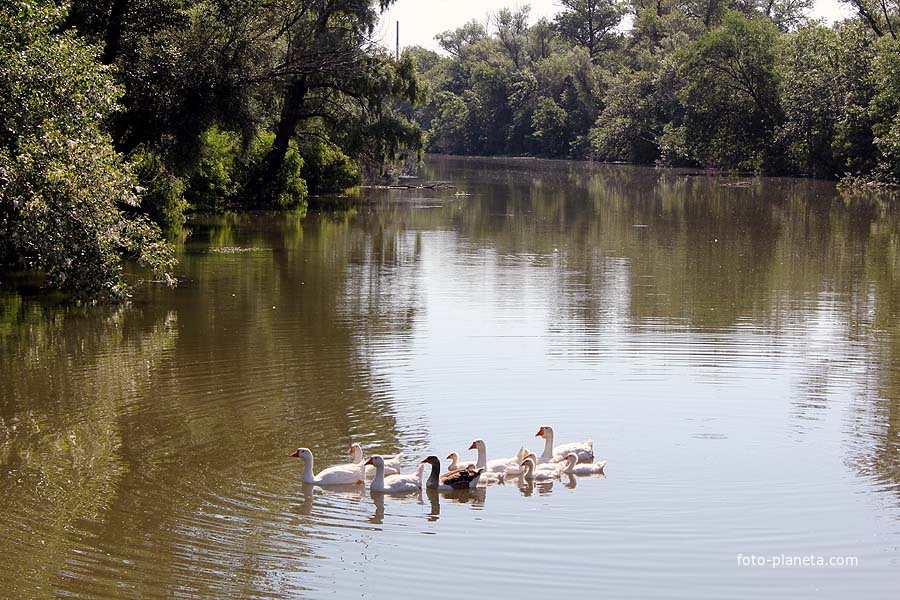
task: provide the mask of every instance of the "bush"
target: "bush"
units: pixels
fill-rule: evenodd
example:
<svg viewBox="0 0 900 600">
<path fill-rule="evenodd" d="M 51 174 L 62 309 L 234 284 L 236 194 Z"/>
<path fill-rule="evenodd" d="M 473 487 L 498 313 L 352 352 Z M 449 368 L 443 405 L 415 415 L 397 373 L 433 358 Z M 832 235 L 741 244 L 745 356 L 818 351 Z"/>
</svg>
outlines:
<svg viewBox="0 0 900 600">
<path fill-rule="evenodd" d="M 304 162 L 296 143 L 292 140 L 281 167 L 275 175 L 272 181 L 264 182 L 266 189 L 263 195 L 269 205 L 275 208 L 306 208 L 308 193 L 307 183 L 302 176 Z M 274 142 L 275 134 L 270 132 L 261 132 L 255 138 L 242 162 L 242 181 L 243 197 L 248 199 L 260 197 L 255 191 L 247 188 L 256 181 L 254 174 L 259 173 L 263 163 Z"/>
<path fill-rule="evenodd" d="M 303 159 L 303 165 L 301 173 L 312 193 L 340 192 L 359 184 L 360 175 L 357 166 L 338 146 L 326 138 L 318 137 L 309 137 L 300 142 L 299 149 Z"/>
<path fill-rule="evenodd" d="M 189 206 L 184 197 L 184 182 L 169 170 L 159 154 L 140 147 L 131 156 L 136 174 L 141 188 L 141 208 L 154 221 L 161 226 L 168 229 L 176 229 L 182 227 L 185 221 L 185 212 Z"/>
<path fill-rule="evenodd" d="M 241 136 L 237 132 L 221 130 L 217 127 L 211 127 L 200 137 L 200 147 L 197 161 L 188 174 L 185 196 L 192 207 L 197 210 L 220 212 L 233 202 L 239 191 L 239 184 L 237 170 L 240 165 L 241 151 Z"/>
</svg>

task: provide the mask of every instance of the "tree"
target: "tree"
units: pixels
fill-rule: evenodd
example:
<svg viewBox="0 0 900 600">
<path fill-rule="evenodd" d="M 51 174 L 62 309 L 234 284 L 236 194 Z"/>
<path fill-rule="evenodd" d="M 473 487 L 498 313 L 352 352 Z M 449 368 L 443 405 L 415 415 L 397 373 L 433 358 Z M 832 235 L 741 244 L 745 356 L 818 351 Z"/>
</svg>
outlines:
<svg viewBox="0 0 900 600">
<path fill-rule="evenodd" d="M 544 97 L 540 99 L 532 120 L 533 135 L 541 142 L 542 153 L 550 157 L 563 157 L 568 155 L 569 143 L 567 120 L 568 114 L 551 98 Z"/>
<path fill-rule="evenodd" d="M 620 23 L 625 10 L 623 5 L 616 0 L 560 0 L 560 4 L 564 9 L 556 16 L 556 26 L 562 36 L 572 43 L 585 47 L 592 58 L 612 46 L 613 32 Z"/>
<path fill-rule="evenodd" d="M 678 96 L 685 109 L 683 127 L 685 143 L 691 158 L 706 166 L 758 170 L 773 154 L 773 131 L 781 119 L 776 64 L 778 37 L 777 30 L 771 22 L 757 18 L 748 18 L 733 11 L 726 13 L 722 25 L 704 34 L 680 53 L 680 74 L 685 83 Z"/>
<path fill-rule="evenodd" d="M 881 40 L 873 67 L 875 94 L 870 105 L 870 112 L 874 122 L 873 130 L 875 145 L 878 150 L 878 174 L 881 179 L 894 183 L 900 183 L 900 41 L 892 38 Z"/>
<path fill-rule="evenodd" d="M 370 155 L 380 159 L 391 158 L 403 144 L 417 149 L 422 145 L 419 131 L 391 110 L 390 100 L 397 97 L 413 102 L 418 99 L 419 92 L 411 59 L 405 58 L 397 65 L 383 52 L 376 51 L 371 37 L 379 12 L 370 0 L 305 0 L 290 4 L 285 12 L 277 15 L 279 26 L 274 33 L 276 39 L 284 37 L 284 50 L 274 64 L 272 75 L 281 97 L 280 115 L 275 125 L 275 137 L 271 149 L 260 167 L 257 189 L 265 194 L 264 182 L 271 181 L 282 165 L 290 143 L 302 121 L 313 118 L 354 123 L 353 141 L 358 149 L 371 150 Z M 377 7 L 385 8 L 394 0 L 379 0 Z"/>
<path fill-rule="evenodd" d="M 900 1 L 896 0 L 841 0 L 846 4 L 850 5 L 878 37 L 888 36 L 895 40 L 900 32 Z"/>
<path fill-rule="evenodd" d="M 130 255 L 171 281 L 172 249 L 162 238 L 158 227 L 136 212 L 139 207 L 138 186 L 129 166 L 115 150 L 102 125 L 115 110 L 120 91 L 110 78 L 110 71 L 99 63 L 99 50 L 80 41 L 72 31 L 58 32 L 65 13 L 52 2 L 0 0 L 0 197 L 0 261 L 7 266 L 43 271 L 47 285 L 86 299 L 123 299 L 129 291 L 123 272 L 123 260 Z"/>
<path fill-rule="evenodd" d="M 497 32 L 498 39 L 512 61 L 516 69 L 521 68 L 526 54 L 528 23 L 529 5 L 512 10 L 505 8 L 497 12 L 493 17 Z"/>
</svg>

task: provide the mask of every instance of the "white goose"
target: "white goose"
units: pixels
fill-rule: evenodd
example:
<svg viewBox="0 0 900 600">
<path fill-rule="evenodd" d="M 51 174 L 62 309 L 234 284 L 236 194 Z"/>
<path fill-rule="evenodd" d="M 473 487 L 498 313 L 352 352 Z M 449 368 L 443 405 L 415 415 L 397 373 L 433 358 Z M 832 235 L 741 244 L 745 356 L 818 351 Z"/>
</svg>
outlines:
<svg viewBox="0 0 900 600">
<path fill-rule="evenodd" d="M 537 473 L 548 473 L 554 476 L 558 476 L 562 467 L 562 463 L 538 463 L 538 460 L 536 456 L 533 452 L 529 452 L 523 459 L 523 466 L 522 470 L 524 474 L 524 460 L 530 459 L 535 463 L 534 472 Z"/>
<path fill-rule="evenodd" d="M 448 471 L 452 471 L 469 467 L 473 467 L 476 465 L 473 463 L 459 463 L 459 456 L 457 452 L 452 452 L 445 458 L 451 461 L 448 467 Z"/>
<path fill-rule="evenodd" d="M 548 470 L 536 470 L 536 465 L 534 460 L 530 455 L 521 463 L 524 470 L 524 479 L 528 481 L 540 481 L 544 480 L 557 479 L 560 477 L 558 468 L 554 471 Z"/>
<path fill-rule="evenodd" d="M 391 475 L 400 473 L 402 453 L 391 457 L 382 457 L 385 464 L 385 475 Z M 349 453 L 352 457 L 352 464 L 358 464 L 363 462 L 364 455 L 360 443 L 353 443 L 350 447 Z M 370 465 L 366 469 L 366 477 L 369 479 L 373 478 L 375 473 L 375 468 Z"/>
<path fill-rule="evenodd" d="M 587 462 L 593 460 L 594 455 L 593 448 L 593 442 L 589 439 L 583 442 L 576 442 L 553 447 L 553 443 L 554 433 L 552 428 L 548 426 L 542 426 L 534 436 L 544 438 L 545 442 L 545 447 L 543 452 L 537 462 L 542 463 L 563 461 L 568 453 L 575 453 L 579 462 Z"/>
<path fill-rule="evenodd" d="M 578 456 L 574 453 L 570 453 L 566 455 L 565 464 L 562 468 L 562 472 L 575 475 L 586 475 L 599 474 L 604 472 L 604 468 L 608 461 L 604 461 L 592 464 L 588 463 L 578 464 Z"/>
<path fill-rule="evenodd" d="M 404 475 L 398 474 L 385 477 L 385 469 L 384 460 L 380 455 L 375 455 L 367 460 L 363 465 L 373 465 L 375 468 L 375 475 L 370 487 L 371 490 L 384 493 L 403 493 L 416 491 L 422 489 L 422 481 L 425 464 L 420 464 L 415 475 L 406 474 Z"/>
<path fill-rule="evenodd" d="M 515 474 L 519 472 L 519 466 L 523 457 L 527 454 L 527 450 L 521 447 L 516 456 L 509 458 L 495 459 L 488 461 L 486 457 L 486 445 L 483 439 L 476 439 L 469 447 L 470 450 L 475 449 L 477 452 L 477 460 L 475 464 L 475 468 L 485 468 L 487 473 L 500 473 L 504 474 L 508 472 Z"/>
<path fill-rule="evenodd" d="M 303 483 L 321 485 L 364 485 L 365 474 L 363 465 L 350 464 L 338 465 L 325 469 L 314 475 L 313 472 L 314 460 L 312 452 L 306 448 L 298 448 L 290 457 L 301 458 L 304 462 L 302 478 Z"/>
</svg>

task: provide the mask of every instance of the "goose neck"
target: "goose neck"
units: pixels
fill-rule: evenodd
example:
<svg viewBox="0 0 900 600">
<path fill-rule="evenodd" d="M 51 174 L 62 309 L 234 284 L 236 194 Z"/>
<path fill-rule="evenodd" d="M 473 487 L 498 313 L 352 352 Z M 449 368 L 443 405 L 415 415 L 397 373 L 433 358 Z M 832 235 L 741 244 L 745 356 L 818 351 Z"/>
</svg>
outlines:
<svg viewBox="0 0 900 600">
<path fill-rule="evenodd" d="M 486 458 L 486 449 L 485 444 L 481 443 L 477 445 L 477 457 L 476 468 L 486 468 L 487 459 Z"/>
<path fill-rule="evenodd" d="M 372 488 L 378 490 L 384 489 L 384 467 L 383 463 L 375 465 L 375 474 L 372 483 Z"/>
<path fill-rule="evenodd" d="M 550 460 L 553 456 L 553 435 L 552 431 L 546 432 L 544 437 L 545 441 L 545 446 L 541 458 L 543 460 Z"/>
<path fill-rule="evenodd" d="M 440 466 L 432 464 L 431 467 L 431 471 L 427 481 L 427 487 L 435 489 L 439 486 L 439 476 Z"/>
<path fill-rule="evenodd" d="M 315 483 L 315 478 L 313 472 L 313 457 L 310 455 L 308 458 L 303 460 L 304 464 L 303 469 L 302 479 L 304 483 Z"/>
</svg>

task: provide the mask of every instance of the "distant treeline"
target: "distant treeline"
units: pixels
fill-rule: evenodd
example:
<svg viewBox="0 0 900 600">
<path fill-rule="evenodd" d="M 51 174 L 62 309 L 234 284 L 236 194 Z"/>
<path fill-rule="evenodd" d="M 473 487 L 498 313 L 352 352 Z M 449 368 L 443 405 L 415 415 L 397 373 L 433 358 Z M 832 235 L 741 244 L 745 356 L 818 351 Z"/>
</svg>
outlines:
<svg viewBox="0 0 900 600">
<path fill-rule="evenodd" d="M 437 37 L 446 55 L 419 48 L 410 49 L 428 97 L 414 112 L 414 118 L 427 132 L 427 148 L 434 152 L 479 155 L 533 155 L 558 158 L 586 158 L 647 164 L 694 166 L 754 172 L 863 180 L 897 184 L 900 176 L 900 0 L 844 0 L 858 16 L 829 28 L 804 16 L 814 0 L 559 0 L 562 10 L 555 19 L 529 24 L 527 6 L 499 11 L 484 25 L 475 21 Z"/>
<path fill-rule="evenodd" d="M 0 270 L 21 269 L 44 273 L 47 285 L 85 299 L 118 299 L 127 296 L 129 287 L 123 273 L 123 257 L 134 256 L 163 278 L 170 278 L 174 260 L 171 246 L 165 242 L 159 226 L 181 225 L 186 210 L 222 210 L 228 208 L 304 207 L 309 193 L 344 189 L 359 182 L 361 169 L 378 173 L 384 165 L 421 151 L 422 131 L 396 110 L 402 101 L 407 106 L 420 96 L 411 57 L 398 61 L 371 40 L 380 11 L 394 0 L 0 0 Z"/>
</svg>

